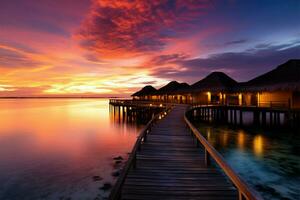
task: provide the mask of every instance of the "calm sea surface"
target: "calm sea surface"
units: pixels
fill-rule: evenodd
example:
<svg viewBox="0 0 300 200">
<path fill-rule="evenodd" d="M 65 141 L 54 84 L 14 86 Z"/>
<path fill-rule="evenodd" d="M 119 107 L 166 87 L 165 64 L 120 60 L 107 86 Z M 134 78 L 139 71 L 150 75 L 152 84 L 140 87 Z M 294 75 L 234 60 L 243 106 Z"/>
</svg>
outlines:
<svg viewBox="0 0 300 200">
<path fill-rule="evenodd" d="M 202 123 L 196 124 L 199 130 L 218 151 L 223 155 L 225 159 L 244 180 L 264 197 L 264 199 L 291 199 L 300 200 L 300 133 L 289 133 L 288 131 L 276 132 L 271 132 L 246 129 L 231 129 L 225 126 L 215 126 Z"/>
<path fill-rule="evenodd" d="M 128 153 L 135 142 L 138 132 L 142 127 L 135 124 L 122 123 L 118 117 L 114 118 L 113 114 L 109 112 L 108 100 L 104 99 L 0 99 L 0 200 L 67 199 L 71 200 L 79 199 L 89 200 L 102 199 L 108 195 L 109 191 L 101 189 L 104 183 L 113 183 L 117 179 L 111 175 L 119 170 L 120 166 L 115 164 L 114 157 L 121 156 L 126 159 Z M 296 133 L 292 134 L 287 132 L 278 133 L 238 129 L 233 129 L 205 124 L 198 124 L 200 131 L 214 145 L 237 172 L 255 189 L 267 199 L 300 199 L 300 136 Z"/>
<path fill-rule="evenodd" d="M 111 174 L 118 169 L 113 158 L 119 156 L 126 157 L 134 143 L 141 126 L 116 123 L 110 114 L 108 100 L 104 99 L 0 99 L 0 200 L 7 200 L 63 199 L 101 199 L 110 193 L 101 189 L 104 183 L 112 183 L 116 180 Z"/>
</svg>

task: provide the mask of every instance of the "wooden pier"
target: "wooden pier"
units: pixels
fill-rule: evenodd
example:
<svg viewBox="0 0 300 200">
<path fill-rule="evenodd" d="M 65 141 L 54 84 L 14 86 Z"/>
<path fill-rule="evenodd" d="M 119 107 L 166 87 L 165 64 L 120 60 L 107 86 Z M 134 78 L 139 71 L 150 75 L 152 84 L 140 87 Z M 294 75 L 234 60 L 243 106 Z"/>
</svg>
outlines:
<svg viewBox="0 0 300 200">
<path fill-rule="evenodd" d="M 110 103 L 109 107 L 109 111 L 113 121 L 120 124 L 125 123 L 133 123 L 146 124 L 152 116 L 163 111 L 166 107 L 166 105 L 162 106 L 154 104 L 150 106 L 150 104 L 149 103 L 145 104 L 137 104 L 136 102 L 128 101 L 121 101 L 111 100 Z"/>
<path fill-rule="evenodd" d="M 258 127 L 267 128 L 287 128 L 291 130 L 299 130 L 300 118 L 300 109 L 294 109 L 271 107 L 242 106 L 234 106 L 212 105 L 199 105 L 192 107 L 193 111 L 191 114 L 195 119 L 199 119 L 203 121 L 210 122 L 216 122 L 219 124 L 226 124 L 234 126 L 241 126 L 250 125 Z M 249 118 L 246 121 L 245 118 Z"/>
<path fill-rule="evenodd" d="M 141 132 L 135 144 L 127 162 L 108 199 L 194 199 L 262 199 L 250 188 L 246 184 L 231 168 L 224 160 L 220 154 L 207 142 L 194 126 L 190 123 L 185 115 L 187 106 L 181 106 L 177 105 L 167 114 L 168 110 L 152 118 Z"/>
</svg>

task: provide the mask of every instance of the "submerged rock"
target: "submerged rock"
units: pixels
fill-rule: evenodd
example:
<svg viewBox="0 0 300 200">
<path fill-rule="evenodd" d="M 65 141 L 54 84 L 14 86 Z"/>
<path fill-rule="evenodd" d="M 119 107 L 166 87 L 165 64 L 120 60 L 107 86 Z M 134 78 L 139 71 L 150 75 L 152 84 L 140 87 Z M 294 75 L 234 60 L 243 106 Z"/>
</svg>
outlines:
<svg viewBox="0 0 300 200">
<path fill-rule="evenodd" d="M 100 189 L 105 191 L 111 189 L 112 185 L 111 183 L 107 182 L 103 184 L 103 185 Z"/>
<path fill-rule="evenodd" d="M 117 160 L 116 159 L 115 164 L 119 164 L 123 162 L 121 160 Z"/>
<path fill-rule="evenodd" d="M 115 161 L 115 163 L 113 165 L 114 169 L 120 169 L 122 165 L 122 161 L 120 160 L 119 160 Z"/>
<path fill-rule="evenodd" d="M 113 158 L 115 160 L 123 160 L 123 157 L 122 156 L 118 156 Z"/>
<path fill-rule="evenodd" d="M 111 175 L 115 177 L 118 177 L 120 175 L 120 171 L 118 170 L 119 171 L 112 172 L 112 174 Z"/>
<path fill-rule="evenodd" d="M 93 176 L 93 180 L 95 181 L 99 181 L 103 180 L 103 178 L 99 176 Z"/>
</svg>

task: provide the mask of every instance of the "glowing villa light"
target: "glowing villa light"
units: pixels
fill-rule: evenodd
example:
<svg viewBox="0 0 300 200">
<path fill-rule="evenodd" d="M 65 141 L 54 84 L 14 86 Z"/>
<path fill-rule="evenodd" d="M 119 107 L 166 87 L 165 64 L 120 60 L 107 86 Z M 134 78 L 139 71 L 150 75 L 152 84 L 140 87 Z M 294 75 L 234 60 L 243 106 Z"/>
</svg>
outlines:
<svg viewBox="0 0 300 200">
<path fill-rule="evenodd" d="M 210 129 L 208 129 L 207 134 L 207 139 L 210 140 L 211 138 L 211 133 Z"/>
<path fill-rule="evenodd" d="M 242 104 L 242 94 L 240 92 L 238 96 L 239 105 L 241 106 Z"/>
<path fill-rule="evenodd" d="M 208 99 L 208 103 L 212 102 L 211 101 L 211 92 L 207 92 Z"/>
<path fill-rule="evenodd" d="M 149 105 L 152 106 L 152 104 Z"/>
<path fill-rule="evenodd" d="M 161 107 L 162 107 L 162 104 L 158 105 Z"/>
</svg>

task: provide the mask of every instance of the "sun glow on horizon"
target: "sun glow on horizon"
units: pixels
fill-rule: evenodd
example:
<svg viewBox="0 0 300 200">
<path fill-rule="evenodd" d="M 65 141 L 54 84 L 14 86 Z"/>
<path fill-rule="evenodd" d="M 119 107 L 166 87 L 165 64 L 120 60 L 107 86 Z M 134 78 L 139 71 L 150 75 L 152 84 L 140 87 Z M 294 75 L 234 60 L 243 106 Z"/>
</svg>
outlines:
<svg viewBox="0 0 300 200">
<path fill-rule="evenodd" d="M 272 4 L 253 1 L 249 3 L 259 11 L 259 15 L 242 22 L 252 31 L 244 31 L 237 19 L 243 19 L 250 14 L 244 3 L 236 1 L 233 7 L 223 5 L 219 2 L 214 5 L 209 1 L 160 1 L 146 1 L 82 0 L 76 1 L 62 0 L 58 2 L 49 1 L 18 1 L 18 7 L 14 1 L 0 1 L 0 17 L 0 97 L 13 96 L 74 95 L 106 94 L 111 95 L 131 94 L 146 85 L 151 85 L 159 87 L 173 80 L 190 83 L 198 81 L 212 71 L 221 70 L 233 77 L 245 81 L 269 69 L 268 67 L 280 64 L 299 52 L 300 44 L 296 28 L 299 13 L 297 9 L 297 4 L 290 2 L 281 7 L 281 12 L 290 14 L 285 16 L 277 15 L 277 7 Z M 233 13 L 233 8 L 240 10 L 233 16 L 226 13 Z M 278 24 L 269 23 L 270 15 Z M 284 31 L 276 33 L 279 27 L 284 27 Z M 28 7 L 34 11 L 28 16 Z M 265 59 L 259 59 L 263 53 Z"/>
</svg>

